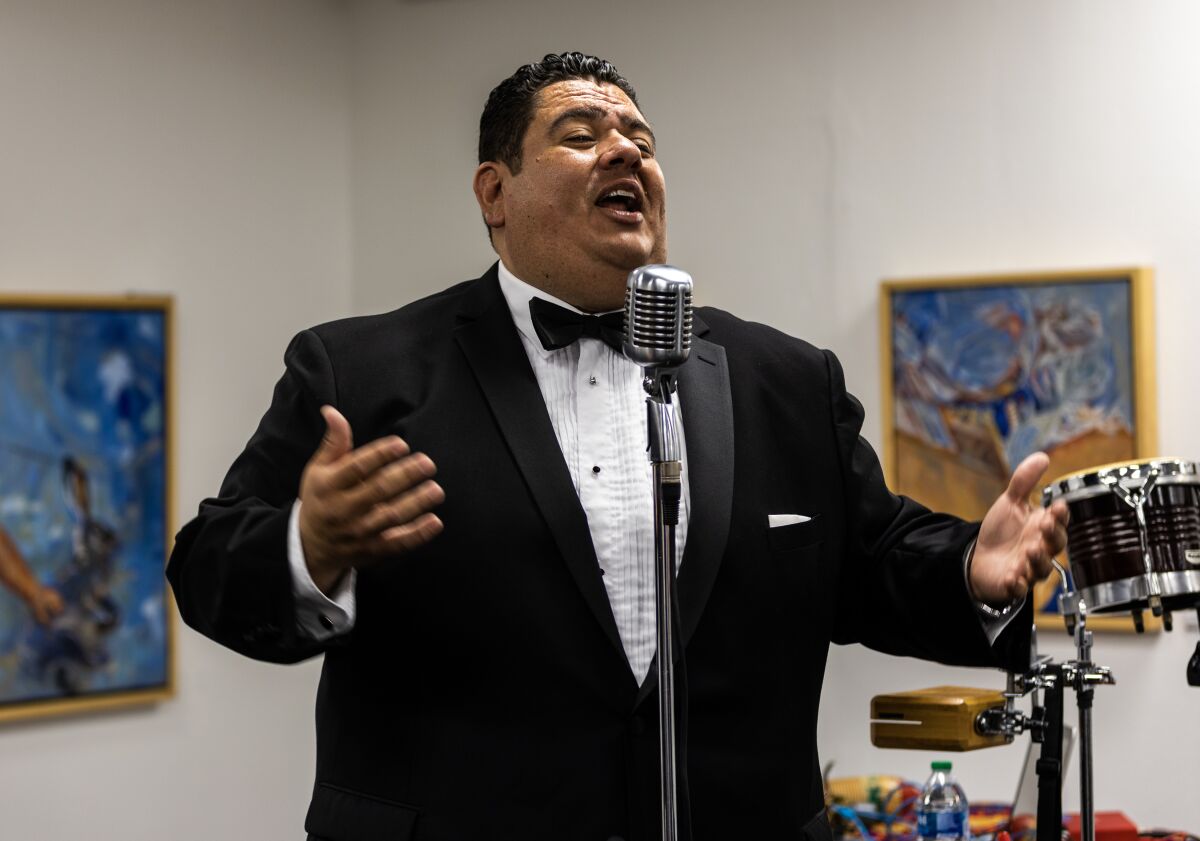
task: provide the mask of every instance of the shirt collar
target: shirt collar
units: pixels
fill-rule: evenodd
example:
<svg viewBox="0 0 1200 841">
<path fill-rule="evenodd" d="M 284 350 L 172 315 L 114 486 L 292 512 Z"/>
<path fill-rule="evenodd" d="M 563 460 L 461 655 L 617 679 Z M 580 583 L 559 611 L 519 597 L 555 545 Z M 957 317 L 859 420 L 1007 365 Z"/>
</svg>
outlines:
<svg viewBox="0 0 1200 841">
<path fill-rule="evenodd" d="M 580 309 L 512 275 L 501 259 L 498 266 L 498 276 L 500 288 L 509 308 L 512 319 L 519 332 L 528 339 L 541 355 L 546 356 L 554 352 L 544 349 L 534 329 L 529 308 L 529 301 L 533 298 L 540 298 L 577 313 L 584 313 Z"/>
</svg>

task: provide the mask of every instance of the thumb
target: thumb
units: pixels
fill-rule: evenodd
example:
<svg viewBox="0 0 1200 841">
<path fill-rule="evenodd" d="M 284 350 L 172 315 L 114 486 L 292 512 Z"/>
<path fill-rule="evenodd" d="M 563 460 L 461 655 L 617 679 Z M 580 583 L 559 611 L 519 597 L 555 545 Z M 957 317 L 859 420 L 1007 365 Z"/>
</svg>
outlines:
<svg viewBox="0 0 1200 841">
<path fill-rule="evenodd" d="M 326 425 L 325 433 L 320 444 L 313 457 L 313 461 L 323 464 L 327 464 L 335 461 L 350 452 L 353 446 L 353 438 L 350 424 L 337 409 L 330 405 L 323 405 L 320 411 Z"/>
<path fill-rule="evenodd" d="M 1028 456 L 1021 462 L 1013 473 L 1006 494 L 1012 502 L 1026 502 L 1030 495 L 1042 477 L 1049 465 L 1049 457 L 1043 452 L 1037 452 Z"/>
</svg>

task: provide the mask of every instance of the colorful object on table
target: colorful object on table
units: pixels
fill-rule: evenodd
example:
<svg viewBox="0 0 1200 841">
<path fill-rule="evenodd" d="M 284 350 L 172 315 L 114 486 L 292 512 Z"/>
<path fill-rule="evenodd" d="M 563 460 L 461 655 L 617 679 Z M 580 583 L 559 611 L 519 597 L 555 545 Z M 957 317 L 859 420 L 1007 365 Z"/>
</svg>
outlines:
<svg viewBox="0 0 1200 841">
<path fill-rule="evenodd" d="M 896 775 L 870 775 L 866 776 L 837 778 L 828 780 L 826 785 L 827 793 L 831 801 L 840 805 L 856 806 L 860 804 L 871 803 L 876 809 L 883 810 L 885 797 L 904 783 L 903 779 Z"/>
<path fill-rule="evenodd" d="M 831 779 L 826 784 L 831 820 L 835 837 L 860 838 L 869 841 L 916 841 L 915 805 L 920 796 L 921 786 L 893 775 L 873 775 Z M 969 821 L 973 838 L 990 835 L 1007 828 L 1010 806 L 1002 803 L 975 803 L 970 806 Z M 1189 839 L 1168 839 L 1168 841 L 1189 841 Z"/>
<path fill-rule="evenodd" d="M 1011 806 L 1006 803 L 972 803 L 970 809 L 969 822 L 972 836 L 976 838 L 980 836 L 997 834 L 996 841 L 1000 841 L 999 836 L 1001 832 L 1007 833 Z"/>
</svg>

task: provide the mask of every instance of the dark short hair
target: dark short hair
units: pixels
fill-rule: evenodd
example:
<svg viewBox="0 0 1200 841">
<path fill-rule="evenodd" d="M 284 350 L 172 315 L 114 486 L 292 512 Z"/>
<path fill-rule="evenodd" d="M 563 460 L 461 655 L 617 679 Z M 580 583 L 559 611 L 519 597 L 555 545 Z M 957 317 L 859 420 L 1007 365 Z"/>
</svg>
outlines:
<svg viewBox="0 0 1200 841">
<path fill-rule="evenodd" d="M 609 61 L 579 52 L 567 52 L 559 54 L 548 54 L 541 61 L 524 65 L 492 90 L 481 115 L 478 147 L 479 163 L 490 161 L 502 162 L 515 173 L 520 171 L 523 139 L 533 119 L 536 95 L 541 89 L 558 82 L 579 79 L 589 79 L 598 83 L 610 83 L 621 89 L 640 110 L 634 89 Z"/>
</svg>

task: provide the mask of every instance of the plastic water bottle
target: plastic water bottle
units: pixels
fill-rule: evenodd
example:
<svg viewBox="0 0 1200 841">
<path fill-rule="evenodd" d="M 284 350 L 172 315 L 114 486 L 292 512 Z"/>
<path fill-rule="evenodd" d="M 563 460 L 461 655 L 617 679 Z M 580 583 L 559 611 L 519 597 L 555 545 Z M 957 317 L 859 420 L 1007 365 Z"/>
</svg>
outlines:
<svg viewBox="0 0 1200 841">
<path fill-rule="evenodd" d="M 952 764 L 944 761 L 931 763 L 932 772 L 922 792 L 917 807 L 917 833 L 919 838 L 940 841 L 963 841 L 970 838 L 968 801 L 962 789 L 950 774 Z"/>
</svg>

